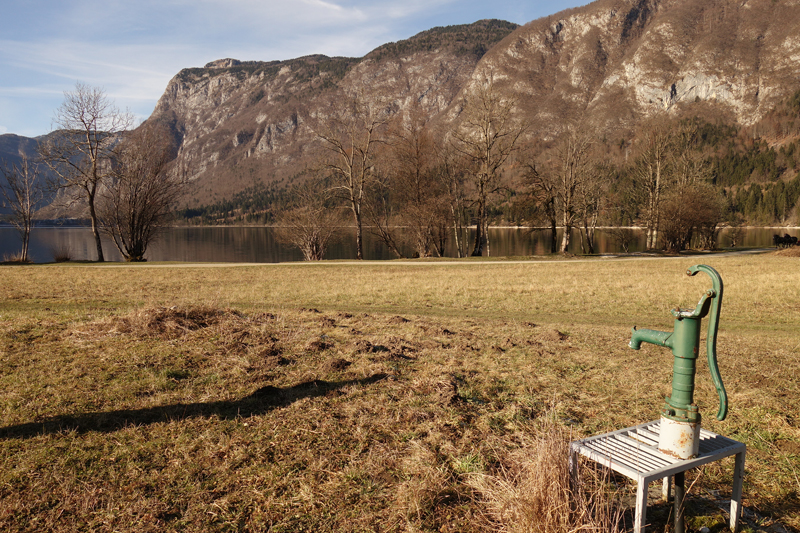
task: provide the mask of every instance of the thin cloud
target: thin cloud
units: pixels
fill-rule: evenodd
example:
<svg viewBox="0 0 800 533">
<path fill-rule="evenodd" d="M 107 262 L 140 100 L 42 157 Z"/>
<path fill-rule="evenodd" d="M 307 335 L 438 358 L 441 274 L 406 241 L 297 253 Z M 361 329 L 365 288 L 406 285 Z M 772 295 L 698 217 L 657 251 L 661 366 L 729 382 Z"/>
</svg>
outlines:
<svg viewBox="0 0 800 533">
<path fill-rule="evenodd" d="M 345 9 L 341 6 L 330 2 L 326 2 L 322 0 L 302 0 L 302 2 L 308 5 L 321 7 L 339 12 L 341 12 Z"/>
</svg>

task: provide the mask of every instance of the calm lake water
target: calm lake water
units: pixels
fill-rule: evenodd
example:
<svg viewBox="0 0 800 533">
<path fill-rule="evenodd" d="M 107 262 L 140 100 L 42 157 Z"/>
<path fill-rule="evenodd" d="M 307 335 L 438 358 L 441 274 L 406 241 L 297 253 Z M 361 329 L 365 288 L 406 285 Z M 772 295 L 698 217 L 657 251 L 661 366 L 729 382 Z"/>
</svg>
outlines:
<svg viewBox="0 0 800 533">
<path fill-rule="evenodd" d="M 303 260 L 300 252 L 277 242 L 273 228 L 261 227 L 182 227 L 169 229 L 149 249 L 146 256 L 150 261 L 220 262 L 259 262 L 270 263 Z M 52 262 L 53 250 L 60 247 L 68 248 L 74 260 L 92 260 L 96 258 L 95 248 L 90 229 L 81 227 L 37 227 L 32 231 L 29 255 L 34 262 Z M 490 247 L 492 256 L 524 256 L 549 254 L 550 230 L 497 229 L 490 229 Z M 800 237 L 800 228 L 747 228 L 737 244 L 742 247 L 771 247 L 773 234 L 788 234 Z M 356 253 L 354 232 L 349 232 L 341 242 L 329 246 L 327 259 L 354 259 Z M 396 258 L 380 240 L 365 231 L 365 259 L 379 260 Z M 19 252 L 21 242 L 15 229 L 8 227 L 0 227 L 0 258 Z M 604 230 L 597 230 L 597 253 L 617 253 L 621 251 L 613 238 Z M 121 257 L 113 243 L 104 239 L 104 253 L 107 260 L 121 262 Z M 637 230 L 635 242 L 629 247 L 630 252 L 643 251 L 645 243 L 644 233 Z M 720 232 L 719 247 L 730 247 L 730 230 Z M 581 254 L 579 235 L 575 231 L 572 241 L 571 252 Z M 448 255 L 455 257 L 455 249 L 451 241 Z M 410 247 L 405 253 L 411 254 Z"/>
</svg>

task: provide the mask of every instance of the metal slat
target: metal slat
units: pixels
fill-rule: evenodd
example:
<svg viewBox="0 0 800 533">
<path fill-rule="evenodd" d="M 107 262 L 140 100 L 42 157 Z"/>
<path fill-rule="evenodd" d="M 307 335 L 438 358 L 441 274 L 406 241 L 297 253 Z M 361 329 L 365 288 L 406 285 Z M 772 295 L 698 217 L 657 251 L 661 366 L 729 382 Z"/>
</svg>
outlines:
<svg viewBox="0 0 800 533">
<path fill-rule="evenodd" d="M 663 461 L 659 461 L 658 458 L 649 453 L 649 450 L 643 452 L 643 450 L 636 446 L 632 446 L 618 436 L 613 442 L 605 441 L 615 448 L 623 451 L 631 456 L 639 463 L 647 466 L 651 469 L 663 466 Z"/>
<path fill-rule="evenodd" d="M 640 446 L 637 446 L 637 450 L 644 454 L 648 454 L 650 456 L 660 465 L 667 463 L 674 463 L 680 460 L 664 454 L 658 450 L 657 446 L 652 446 L 648 445 Z"/>
<path fill-rule="evenodd" d="M 611 458 L 600 452 L 591 448 L 584 446 L 579 446 L 576 451 L 581 455 L 591 460 L 622 474 L 631 479 L 638 480 L 641 478 L 640 473 L 635 469 L 630 468 L 625 465 L 613 462 Z"/>
<path fill-rule="evenodd" d="M 608 440 L 604 440 L 593 443 L 595 447 L 611 458 L 612 461 L 622 464 L 633 469 L 638 473 L 645 473 L 653 469 L 657 465 L 648 464 L 648 462 L 642 461 L 638 454 L 633 450 L 620 446 L 614 446 L 614 443 Z"/>
</svg>

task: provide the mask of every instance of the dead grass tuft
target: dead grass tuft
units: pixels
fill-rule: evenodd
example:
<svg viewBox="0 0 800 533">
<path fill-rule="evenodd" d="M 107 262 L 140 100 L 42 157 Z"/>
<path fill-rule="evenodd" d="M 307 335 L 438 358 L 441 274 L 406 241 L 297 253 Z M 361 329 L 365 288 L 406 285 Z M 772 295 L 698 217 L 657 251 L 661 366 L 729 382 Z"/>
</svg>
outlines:
<svg viewBox="0 0 800 533">
<path fill-rule="evenodd" d="M 531 427 L 514 437 L 523 441 L 523 445 L 507 456 L 491 474 L 476 473 L 468 477 L 468 483 L 480 494 L 481 500 L 488 510 L 487 517 L 493 530 L 507 532 L 571 533 L 578 530 L 615 533 L 623 530 L 622 511 L 613 506 L 613 494 L 608 493 L 602 479 L 582 476 L 591 469 L 582 468 L 578 487 L 571 488 L 568 459 L 570 436 L 564 428 L 549 421 L 541 431 Z"/>
<path fill-rule="evenodd" d="M 169 307 L 148 308 L 137 310 L 127 316 L 121 317 L 114 320 L 114 325 L 117 332 L 135 334 L 143 336 L 155 336 L 168 339 L 178 338 L 189 332 L 199 330 L 217 324 L 227 315 L 239 315 L 235 311 L 203 306 L 182 308 L 173 306 Z"/>
<path fill-rule="evenodd" d="M 793 247 L 781 249 L 773 252 L 773 256 L 774 255 L 785 257 L 800 257 L 800 246 L 793 246 Z"/>
<path fill-rule="evenodd" d="M 18 253 L 6 254 L 4 255 L 1 262 L 5 264 L 29 264 L 33 262 L 28 258 L 23 259 L 22 252 L 16 252 Z"/>
<path fill-rule="evenodd" d="M 553 342 L 558 342 L 567 340 L 569 338 L 568 334 L 567 334 L 555 329 L 554 329 L 544 332 L 539 335 L 539 338 L 542 339 Z"/>
</svg>

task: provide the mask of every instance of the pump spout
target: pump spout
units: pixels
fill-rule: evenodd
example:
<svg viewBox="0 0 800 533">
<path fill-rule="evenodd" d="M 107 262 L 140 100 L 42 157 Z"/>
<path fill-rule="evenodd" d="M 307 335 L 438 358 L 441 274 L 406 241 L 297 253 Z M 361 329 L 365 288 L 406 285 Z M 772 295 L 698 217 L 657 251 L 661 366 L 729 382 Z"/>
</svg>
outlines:
<svg viewBox="0 0 800 533">
<path fill-rule="evenodd" d="M 664 347 L 672 348 L 672 339 L 673 332 L 666 332 L 648 329 L 638 329 L 635 325 L 632 329 L 632 335 L 629 347 L 635 350 L 639 350 L 642 342 L 645 342 Z"/>
</svg>

